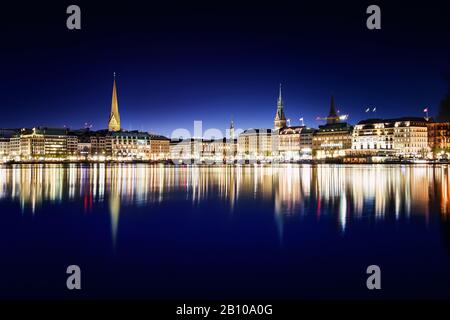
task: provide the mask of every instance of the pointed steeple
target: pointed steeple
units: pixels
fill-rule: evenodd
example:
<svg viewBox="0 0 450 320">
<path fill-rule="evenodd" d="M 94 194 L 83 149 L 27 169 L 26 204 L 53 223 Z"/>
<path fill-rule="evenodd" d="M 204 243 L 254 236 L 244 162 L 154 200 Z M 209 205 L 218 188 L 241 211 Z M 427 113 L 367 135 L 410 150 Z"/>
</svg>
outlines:
<svg viewBox="0 0 450 320">
<path fill-rule="evenodd" d="M 281 105 L 281 109 L 283 107 L 282 94 L 282 85 L 280 82 L 279 89 L 279 95 L 277 104 L 279 108 Z"/>
<path fill-rule="evenodd" d="M 233 118 L 231 118 L 230 125 L 230 139 L 234 140 L 232 139 L 234 139 L 234 133 L 235 131 Z"/>
<path fill-rule="evenodd" d="M 284 109 L 282 95 L 282 86 L 280 83 L 279 90 L 279 95 L 277 103 L 277 110 L 276 115 L 274 121 L 274 128 L 277 129 L 275 130 L 280 129 L 286 126 L 286 118 L 284 113 Z"/>
<path fill-rule="evenodd" d="M 334 97 L 332 94 L 330 104 L 330 109 L 329 114 L 327 118 L 327 124 L 334 124 L 339 122 L 339 117 L 337 113 L 335 105 Z"/>
<path fill-rule="evenodd" d="M 113 89 L 112 94 L 111 113 L 110 115 L 108 127 L 109 131 L 119 131 L 121 130 L 120 117 L 118 106 L 117 92 L 116 85 L 116 75 L 114 72 Z"/>
</svg>

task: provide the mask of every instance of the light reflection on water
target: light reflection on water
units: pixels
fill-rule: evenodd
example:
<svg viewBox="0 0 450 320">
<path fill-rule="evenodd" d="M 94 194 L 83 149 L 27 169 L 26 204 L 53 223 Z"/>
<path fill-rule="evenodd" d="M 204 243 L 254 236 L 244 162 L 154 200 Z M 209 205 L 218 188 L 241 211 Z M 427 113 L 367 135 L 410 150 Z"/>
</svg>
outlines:
<svg viewBox="0 0 450 320">
<path fill-rule="evenodd" d="M 0 251 L 5 262 L 0 270 L 12 278 L 3 291 L 19 296 L 40 297 L 43 289 L 51 297 L 60 296 L 59 271 L 75 261 L 97 276 L 106 269 L 112 269 L 102 278 L 90 279 L 92 296 L 124 295 L 133 291 L 137 297 L 204 297 L 205 293 L 215 292 L 215 297 L 233 297 L 240 292 L 242 297 L 341 297 L 345 288 L 348 297 L 359 297 L 366 294 L 365 279 L 361 278 L 368 264 L 376 263 L 389 270 L 383 294 L 389 297 L 428 296 L 431 292 L 437 297 L 449 297 L 449 230 L 448 218 L 450 207 L 449 173 L 447 165 L 419 166 L 313 165 L 193 167 L 155 166 L 142 164 L 114 165 L 29 165 L 0 167 Z M 27 279 L 29 265 L 42 274 L 51 285 L 24 292 L 20 289 L 33 282 L 33 273 Z M 109 291 L 109 282 L 111 278 L 123 280 Z M 405 282 L 412 278 L 415 282 L 413 291 Z M 183 277 L 172 280 L 175 273 L 182 273 Z M 328 270 L 329 266 L 339 275 L 339 279 Z"/>
<path fill-rule="evenodd" d="M 85 211 L 91 211 L 94 203 L 108 202 L 113 223 L 113 233 L 116 228 L 121 205 L 144 206 L 149 203 L 167 201 L 180 196 L 194 204 L 199 203 L 210 197 L 221 199 L 227 203 L 232 211 L 239 199 L 252 199 L 273 202 L 275 216 L 281 219 L 286 216 L 307 214 L 313 208 L 318 220 L 322 215 L 334 212 L 341 228 L 344 232 L 350 219 L 373 218 L 377 220 L 393 217 L 398 220 L 402 214 L 408 218 L 412 214 L 423 216 L 426 222 L 430 213 L 430 204 L 439 204 L 439 211 L 445 218 L 450 210 L 449 199 L 450 195 L 448 165 L 425 166 L 388 166 L 288 165 L 276 167 L 259 166 L 189 167 L 153 166 L 141 164 L 131 165 L 107 165 L 101 164 L 88 166 L 68 165 L 36 165 L 0 167 L 0 201 L 7 198 L 20 203 L 23 212 L 30 211 L 34 213 L 43 202 L 83 201 Z"/>
</svg>

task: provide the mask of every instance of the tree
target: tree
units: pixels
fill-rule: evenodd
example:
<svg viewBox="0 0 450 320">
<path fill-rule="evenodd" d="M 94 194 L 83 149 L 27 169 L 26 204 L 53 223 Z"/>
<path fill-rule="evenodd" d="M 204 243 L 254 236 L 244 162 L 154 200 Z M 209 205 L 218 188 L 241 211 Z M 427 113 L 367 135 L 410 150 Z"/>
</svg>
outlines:
<svg viewBox="0 0 450 320">
<path fill-rule="evenodd" d="M 437 120 L 441 122 L 445 122 L 450 121 L 450 74 L 446 74 L 445 78 L 448 84 L 448 90 L 446 95 L 445 98 L 441 101 L 438 115 Z"/>
</svg>

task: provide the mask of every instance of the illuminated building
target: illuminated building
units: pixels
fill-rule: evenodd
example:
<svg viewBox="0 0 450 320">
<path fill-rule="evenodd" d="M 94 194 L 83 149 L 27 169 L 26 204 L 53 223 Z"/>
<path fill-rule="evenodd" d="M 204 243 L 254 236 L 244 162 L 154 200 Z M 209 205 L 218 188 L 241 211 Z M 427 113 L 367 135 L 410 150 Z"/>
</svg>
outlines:
<svg viewBox="0 0 450 320">
<path fill-rule="evenodd" d="M 9 150 L 10 138 L 0 137 L 0 162 L 4 162 L 8 160 L 9 156 Z"/>
<path fill-rule="evenodd" d="M 214 138 L 209 139 L 203 138 L 172 139 L 170 143 L 170 158 L 176 163 L 216 163 L 233 162 L 236 158 L 238 140 L 234 138 L 235 135 L 234 124 L 231 120 L 229 131 L 229 136 L 221 138 Z"/>
<path fill-rule="evenodd" d="M 424 118 L 404 117 L 406 118 L 388 119 L 371 119 L 360 121 L 355 127 L 353 133 L 353 139 L 352 146 L 353 152 L 366 155 L 381 156 L 393 155 L 406 157 L 424 155 L 427 151 L 427 122 Z"/>
<path fill-rule="evenodd" d="M 10 147 L 11 141 L 10 143 L 11 138 L 15 135 L 16 131 L 14 130 L 4 129 L 0 129 L 0 163 L 8 161 L 10 156 Z"/>
<path fill-rule="evenodd" d="M 237 140 L 224 138 L 220 139 L 201 139 L 189 138 L 191 139 L 177 140 L 172 140 L 170 144 L 170 157 L 176 163 L 190 163 L 194 162 L 199 163 L 222 163 L 226 161 L 234 161 L 237 151 Z"/>
<path fill-rule="evenodd" d="M 133 131 L 120 131 L 116 132 L 110 132 L 109 135 L 111 140 L 112 156 L 112 160 L 162 160 L 166 159 L 169 152 L 169 139 L 162 136 L 149 134 L 145 132 Z"/>
<path fill-rule="evenodd" d="M 448 154 L 450 151 L 450 122 L 430 122 L 427 124 L 428 132 L 428 145 L 435 155 L 435 156 L 442 157 L 445 153 L 445 157 L 448 158 L 447 152 Z"/>
<path fill-rule="evenodd" d="M 37 127 L 39 128 L 27 129 L 21 129 L 18 146 L 17 143 L 17 139 L 12 140 L 13 144 L 12 152 L 13 157 L 17 156 L 20 160 L 27 161 L 52 161 L 65 160 L 71 155 L 75 155 L 77 151 L 77 140 L 76 136 L 69 135 L 67 129 L 55 128 L 49 128 Z"/>
<path fill-rule="evenodd" d="M 406 118 L 402 118 L 396 119 L 394 126 L 395 126 L 394 137 L 394 147 L 398 156 L 403 157 L 425 157 L 428 150 L 428 136 L 427 127 L 428 121 L 424 118 L 419 118 L 410 117 Z"/>
<path fill-rule="evenodd" d="M 96 161 L 101 160 L 99 161 L 106 160 L 111 160 L 112 154 L 112 138 L 106 130 L 94 132 L 89 136 L 91 155 L 91 159 Z"/>
<path fill-rule="evenodd" d="M 282 160 L 298 160 L 300 157 L 300 152 L 301 148 L 300 143 L 300 134 L 303 127 L 299 126 L 294 126 L 290 127 L 284 127 L 278 130 L 273 134 L 277 134 L 278 146 L 277 150 Z"/>
<path fill-rule="evenodd" d="M 203 143 L 202 139 L 197 139 L 191 138 L 189 139 L 177 140 L 173 139 L 170 143 L 170 158 L 176 163 L 182 162 L 183 163 L 190 163 L 194 161 L 199 161 L 203 155 Z"/>
<path fill-rule="evenodd" d="M 370 119 L 361 121 L 354 127 L 353 134 L 352 148 L 355 153 L 360 155 L 383 156 L 391 155 L 395 152 L 394 145 L 395 121 L 378 119 Z"/>
<path fill-rule="evenodd" d="M 335 107 L 334 98 L 331 96 L 330 111 L 328 117 L 326 118 L 327 122 L 325 125 L 319 126 L 318 131 L 314 133 L 313 140 L 313 152 L 317 159 L 332 158 L 341 157 L 345 156 L 347 150 L 350 150 L 352 146 L 352 137 L 353 127 L 345 122 L 341 122 L 341 117 L 339 117 Z"/>
<path fill-rule="evenodd" d="M 116 85 L 115 72 L 114 74 L 113 88 L 112 95 L 111 112 L 109 120 L 108 127 L 109 131 L 114 132 L 119 131 L 121 130 L 120 113 L 119 115 L 118 105 L 117 92 Z"/>
<path fill-rule="evenodd" d="M 311 159 L 312 151 L 312 145 L 314 133 L 318 130 L 302 126 L 293 126 L 291 127 L 285 127 L 277 131 L 274 135 L 274 142 L 275 140 L 275 136 L 278 142 L 278 146 L 277 151 L 281 158 L 280 160 L 285 161 L 307 159 Z"/>
<path fill-rule="evenodd" d="M 259 159 L 276 155 L 277 143 L 274 141 L 271 129 L 248 129 L 241 133 L 238 138 L 238 155 L 241 159 L 246 160 L 250 160 Z"/>
<path fill-rule="evenodd" d="M 9 147 L 9 160 L 20 161 L 21 150 L 20 143 L 20 133 L 16 133 L 10 138 Z"/>
<path fill-rule="evenodd" d="M 150 159 L 153 160 L 166 160 L 169 158 L 170 152 L 170 141 L 171 140 L 166 137 L 159 135 L 149 134 L 150 154 Z"/>
<path fill-rule="evenodd" d="M 112 155 L 113 159 L 122 160 L 139 160 L 150 159 L 151 155 L 150 149 L 149 134 L 136 131 L 117 131 L 110 133 L 112 141 Z"/>
</svg>

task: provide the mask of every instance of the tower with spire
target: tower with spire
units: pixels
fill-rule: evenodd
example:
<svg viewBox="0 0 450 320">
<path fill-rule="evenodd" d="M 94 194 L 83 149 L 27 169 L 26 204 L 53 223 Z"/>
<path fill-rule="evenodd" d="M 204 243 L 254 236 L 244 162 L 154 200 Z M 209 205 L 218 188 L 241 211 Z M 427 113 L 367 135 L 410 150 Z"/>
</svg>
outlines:
<svg viewBox="0 0 450 320">
<path fill-rule="evenodd" d="M 276 115 L 274 121 L 274 129 L 277 130 L 281 129 L 285 127 L 286 127 L 286 118 L 284 113 L 284 109 L 282 97 L 282 87 L 280 83 L 279 91 L 279 95 L 277 103 L 277 108 Z"/>
<path fill-rule="evenodd" d="M 111 114 L 110 114 L 108 126 L 108 130 L 112 132 L 119 131 L 121 130 L 120 117 L 118 106 L 117 92 L 116 85 L 116 76 L 114 72 L 113 88 L 112 95 Z"/>
<path fill-rule="evenodd" d="M 230 139 L 233 140 L 234 140 L 235 136 L 235 132 L 234 123 L 233 119 L 231 119 L 230 124 Z"/>
<path fill-rule="evenodd" d="M 340 118 L 336 110 L 334 98 L 334 96 L 331 96 L 330 107 L 329 116 L 328 114 L 327 120 L 327 124 L 335 124 L 340 122 Z"/>
</svg>

